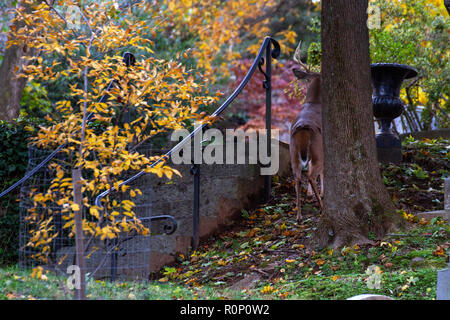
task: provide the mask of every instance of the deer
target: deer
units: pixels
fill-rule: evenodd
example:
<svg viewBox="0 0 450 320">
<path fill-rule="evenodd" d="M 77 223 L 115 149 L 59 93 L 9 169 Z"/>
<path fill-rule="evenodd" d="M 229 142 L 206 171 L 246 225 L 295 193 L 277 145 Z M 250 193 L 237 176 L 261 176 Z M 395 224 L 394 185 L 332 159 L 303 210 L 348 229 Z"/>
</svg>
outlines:
<svg viewBox="0 0 450 320">
<path fill-rule="evenodd" d="M 299 224 L 302 218 L 301 207 L 301 188 L 302 170 L 307 169 L 308 188 L 306 197 L 311 198 L 313 191 L 322 210 L 323 206 L 322 202 L 323 190 L 323 175 L 324 161 L 322 135 L 322 109 L 321 86 L 321 74 L 310 70 L 310 67 L 303 63 L 300 58 L 300 53 L 301 41 L 294 54 L 294 61 L 303 69 L 295 68 L 292 69 L 293 73 L 298 80 L 308 80 L 305 102 L 300 106 L 300 110 L 292 122 L 290 128 L 290 150 L 291 166 L 295 180 L 295 184 L 297 207 L 297 220 Z M 317 188 L 317 179 L 320 175 L 320 195 Z"/>
</svg>

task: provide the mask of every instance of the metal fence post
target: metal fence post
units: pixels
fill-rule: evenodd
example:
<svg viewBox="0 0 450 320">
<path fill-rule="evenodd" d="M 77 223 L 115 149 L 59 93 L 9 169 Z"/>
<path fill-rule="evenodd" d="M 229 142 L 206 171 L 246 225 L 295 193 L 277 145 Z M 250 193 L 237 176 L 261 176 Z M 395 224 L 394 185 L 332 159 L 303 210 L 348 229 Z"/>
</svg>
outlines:
<svg viewBox="0 0 450 320">
<path fill-rule="evenodd" d="M 200 194 L 200 165 L 194 163 L 191 167 L 190 171 L 194 178 L 194 192 L 193 215 L 193 250 L 196 250 L 198 246 L 199 240 L 198 228 L 199 222 L 199 216 Z"/>
<path fill-rule="evenodd" d="M 117 238 L 113 238 L 115 239 L 112 239 L 112 245 L 111 260 L 110 273 L 111 281 L 115 281 L 117 278 L 117 268 L 118 258 L 118 254 L 117 250 L 118 242 Z"/>
<path fill-rule="evenodd" d="M 266 49 L 266 70 L 265 74 L 266 78 L 263 85 L 266 90 L 266 109 L 265 114 L 266 118 L 265 120 L 266 124 L 267 144 L 267 152 L 270 159 L 271 155 L 271 69 L 272 49 L 272 45 L 270 41 Z M 265 200 L 267 203 L 270 199 L 271 189 L 271 176 L 266 174 L 265 179 Z M 270 161 L 269 164 L 270 167 Z"/>
</svg>

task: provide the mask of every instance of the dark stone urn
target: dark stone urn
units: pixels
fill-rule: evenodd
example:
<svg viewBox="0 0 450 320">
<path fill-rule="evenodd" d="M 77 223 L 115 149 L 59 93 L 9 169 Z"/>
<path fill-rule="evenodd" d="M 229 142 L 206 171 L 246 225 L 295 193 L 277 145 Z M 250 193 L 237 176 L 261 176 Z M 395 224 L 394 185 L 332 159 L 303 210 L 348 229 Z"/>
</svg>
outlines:
<svg viewBox="0 0 450 320">
<path fill-rule="evenodd" d="M 399 138 L 391 129 L 391 124 L 394 119 L 401 115 L 404 109 L 404 105 L 399 96 L 402 83 L 404 80 L 417 76 L 417 71 L 413 68 L 406 65 L 390 63 L 376 63 L 371 65 L 371 73 L 373 89 L 372 99 L 374 116 L 379 121 L 381 128 L 381 132 L 376 135 L 377 156 L 380 163 L 400 163 L 402 159 L 401 142 Z"/>
</svg>

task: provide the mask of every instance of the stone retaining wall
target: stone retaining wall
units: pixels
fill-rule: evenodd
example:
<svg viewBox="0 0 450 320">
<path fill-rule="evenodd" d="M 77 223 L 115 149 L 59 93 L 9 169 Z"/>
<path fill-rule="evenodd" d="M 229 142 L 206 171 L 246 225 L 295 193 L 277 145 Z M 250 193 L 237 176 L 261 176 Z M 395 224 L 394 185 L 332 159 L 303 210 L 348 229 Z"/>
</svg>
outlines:
<svg viewBox="0 0 450 320">
<path fill-rule="evenodd" d="M 200 202 L 199 235 L 201 241 L 231 225 L 241 216 L 241 210 L 252 208 L 263 202 L 264 194 L 264 176 L 260 176 L 260 166 L 248 164 L 217 164 L 211 165 L 201 164 L 200 169 Z M 186 255 L 192 244 L 193 224 L 193 177 L 190 173 L 190 165 L 171 165 L 181 173 L 182 177 L 176 177 L 171 180 L 158 178 L 153 175 L 147 175 L 141 178 L 149 193 L 152 215 L 168 214 L 174 216 L 178 223 L 178 230 L 173 235 L 156 235 L 151 238 L 150 271 L 157 271 L 163 266 L 172 263 L 179 253 Z M 289 155 L 289 145 L 280 142 L 280 167 L 277 175 L 284 175 L 290 172 Z"/>
<path fill-rule="evenodd" d="M 125 279 L 146 278 L 152 272 L 159 271 L 162 267 L 173 263 L 179 254 L 187 255 L 192 246 L 193 226 L 193 200 L 194 194 L 193 176 L 190 172 L 191 164 L 176 165 L 168 164 L 181 173 L 181 177 L 174 175 L 171 180 L 165 178 L 159 178 L 153 174 L 146 174 L 130 184 L 132 188 L 138 187 L 144 195 L 130 199 L 136 204 L 135 211 L 138 217 L 142 218 L 160 215 L 171 215 L 176 219 L 178 227 L 173 234 L 167 235 L 162 232 L 163 222 L 159 221 L 146 226 L 150 227 L 152 237 L 135 236 L 122 243 L 116 255 L 115 274 L 118 279 Z M 260 173 L 260 165 L 254 164 L 248 164 L 248 143 L 246 143 L 246 164 L 200 164 L 200 197 L 199 234 L 200 242 L 210 236 L 219 232 L 224 228 L 233 225 L 241 215 L 241 210 L 253 208 L 264 201 L 264 177 Z M 111 274 L 111 243 L 103 241 L 95 241 L 94 245 L 100 248 L 86 260 L 87 272 L 96 279 L 110 278 Z M 290 173 L 289 152 L 289 145 L 279 141 L 279 159 L 280 166 L 277 174 L 282 176 Z M 64 263 L 57 268 L 63 271 L 74 262 L 74 246 L 67 246 L 59 249 L 55 254 L 60 257 L 66 256 Z M 153 150 L 139 150 L 147 155 L 151 154 Z M 126 239 L 128 235 L 124 235 L 120 239 Z M 271 143 L 278 143 L 274 138 Z M 224 150 L 224 160 L 227 155 Z M 112 193 L 111 199 L 115 198 Z"/>
<path fill-rule="evenodd" d="M 436 139 L 440 137 L 448 139 L 450 139 L 450 128 L 445 128 L 447 129 L 442 129 L 426 131 L 422 131 L 410 133 L 400 134 L 400 139 L 402 140 L 409 136 L 410 135 L 414 137 L 416 139 L 426 139 L 424 138 L 432 139 Z"/>
</svg>

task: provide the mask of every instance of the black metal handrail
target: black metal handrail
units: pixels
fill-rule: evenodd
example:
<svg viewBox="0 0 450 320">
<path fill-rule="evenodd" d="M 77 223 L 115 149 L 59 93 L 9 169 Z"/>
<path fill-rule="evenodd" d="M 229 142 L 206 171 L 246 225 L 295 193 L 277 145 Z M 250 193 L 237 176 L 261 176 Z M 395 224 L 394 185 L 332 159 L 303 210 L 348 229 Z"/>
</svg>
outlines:
<svg viewBox="0 0 450 320">
<path fill-rule="evenodd" d="M 266 37 L 263 42 L 256 57 L 253 62 L 249 70 L 239 85 L 220 107 L 213 112 L 211 117 L 217 117 L 230 105 L 241 92 L 250 80 L 257 68 L 264 75 L 263 86 L 266 91 L 266 111 L 265 115 L 266 119 L 267 143 L 268 156 L 271 157 L 271 58 L 277 59 L 281 52 L 279 43 L 271 37 Z M 193 217 L 193 250 L 197 248 L 199 240 L 199 236 L 198 232 L 200 199 L 199 200 L 200 190 L 200 168 L 198 164 L 194 164 L 191 169 L 191 172 L 194 176 L 194 194 Z M 186 137 L 160 158 L 149 166 L 150 169 L 158 164 L 167 159 L 174 153 L 178 151 L 198 133 L 203 131 L 207 127 L 208 123 L 204 123 L 197 127 Z M 101 200 L 117 189 L 113 188 L 106 190 L 97 196 L 95 200 L 95 205 L 102 209 Z M 269 202 L 271 189 L 271 176 L 267 175 L 264 182 L 265 188 L 265 200 Z M 145 170 L 140 172 L 121 183 L 119 186 L 126 185 L 132 182 L 145 174 Z M 151 220 L 158 220 L 163 219 L 167 216 L 155 216 L 148 219 Z M 264 64 L 266 64 L 265 72 L 261 69 Z"/>
<path fill-rule="evenodd" d="M 267 134 L 269 137 L 271 124 L 270 122 L 271 98 L 271 58 L 277 59 L 281 52 L 279 43 L 268 35 L 264 40 L 255 59 L 246 75 L 239 85 L 220 107 L 210 116 L 215 117 L 220 115 L 235 99 L 241 92 L 250 80 L 257 68 L 264 74 L 265 78 L 263 85 L 266 90 L 266 129 L 268 130 Z M 150 165 L 149 168 L 151 168 L 162 162 L 164 159 L 168 159 L 173 153 L 179 151 L 186 143 L 190 142 L 191 138 L 204 129 L 208 125 L 205 123 L 197 127 L 187 136 L 159 159 Z M 95 200 L 95 205 L 102 209 L 101 200 L 102 199 L 117 189 L 113 188 L 107 190 L 98 195 Z M 119 186 L 126 185 L 142 176 L 147 172 L 141 170 L 140 172 L 121 183 Z M 261 67 L 264 65 L 264 53 L 266 53 L 266 72 L 263 72 Z M 270 137 L 268 140 L 268 150 L 271 150 L 270 145 Z M 266 199 L 268 198 L 266 188 Z M 274 47 L 272 51 L 271 43 Z"/>
<path fill-rule="evenodd" d="M 31 170 L 23 177 L 18 181 L 4 191 L 0 193 L 0 198 L 7 194 L 22 184 L 30 178 L 37 172 L 52 159 L 53 159 L 60 150 L 68 145 L 66 143 L 59 146 L 39 164 Z M 135 58 L 133 54 L 129 52 L 125 52 L 122 57 L 123 59 L 123 63 L 128 67 L 135 64 Z M 106 89 L 106 93 L 100 98 L 99 103 L 107 102 L 106 101 L 110 95 L 108 93 L 112 87 L 117 81 L 115 80 L 111 80 L 108 85 Z M 90 121 L 95 114 L 96 113 L 92 112 L 86 117 L 86 121 Z"/>
<path fill-rule="evenodd" d="M 264 76 L 263 86 L 266 91 L 266 116 L 267 144 L 268 156 L 271 157 L 271 59 L 277 59 L 281 52 L 279 43 L 271 37 L 265 37 L 257 55 L 246 75 L 239 85 L 220 107 L 215 110 L 210 117 L 217 117 L 232 103 L 241 92 L 250 80 L 257 68 Z M 198 243 L 199 201 L 199 187 L 200 169 L 198 165 L 193 165 L 195 166 L 191 172 L 194 176 L 194 224 L 193 246 L 195 250 Z M 160 158 L 149 166 L 150 169 L 168 158 L 174 153 L 178 151 L 198 133 L 204 130 L 208 124 L 204 123 L 197 127 L 186 137 Z M 0 194 L 0 198 L 24 182 L 32 176 L 55 156 L 66 144 L 61 145 L 48 156 L 38 165 L 29 172 L 20 180 Z M 151 221 L 156 220 L 167 220 L 171 223 L 164 227 L 164 234 L 173 234 L 177 228 L 176 220 L 172 216 L 166 215 L 160 215 L 146 218 Z M 95 205 L 102 209 L 101 200 L 116 189 L 113 187 L 99 194 L 94 201 Z M 270 198 L 271 176 L 265 176 L 265 198 L 267 202 Z M 120 184 L 119 187 L 128 184 L 137 179 L 147 172 L 141 171 Z M 127 65 L 134 64 L 135 58 L 131 53 L 125 53 L 123 57 L 124 61 Z M 108 85 L 107 92 L 115 84 L 116 80 L 112 80 Z M 106 92 L 99 102 L 105 102 L 109 96 Z M 88 122 L 94 115 L 94 113 L 90 113 L 87 118 Z M 261 70 L 265 63 L 265 71 Z"/>
</svg>

